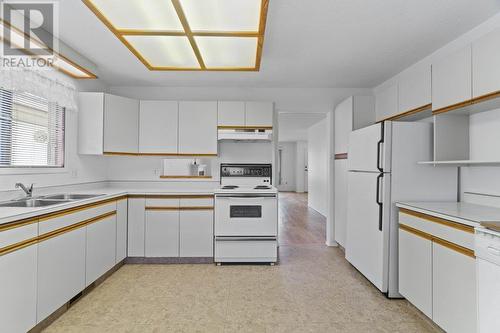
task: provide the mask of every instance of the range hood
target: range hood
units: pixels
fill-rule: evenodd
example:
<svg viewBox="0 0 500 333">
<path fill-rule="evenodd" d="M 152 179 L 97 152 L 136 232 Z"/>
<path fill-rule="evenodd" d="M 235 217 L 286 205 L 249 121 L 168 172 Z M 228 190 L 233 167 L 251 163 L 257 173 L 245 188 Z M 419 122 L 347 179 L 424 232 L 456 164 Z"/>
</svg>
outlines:
<svg viewBox="0 0 500 333">
<path fill-rule="evenodd" d="M 249 127 L 224 127 L 220 126 L 218 129 L 218 140 L 221 141 L 225 140 L 240 141 L 272 141 L 272 128 L 264 127 L 265 128 Z"/>
</svg>

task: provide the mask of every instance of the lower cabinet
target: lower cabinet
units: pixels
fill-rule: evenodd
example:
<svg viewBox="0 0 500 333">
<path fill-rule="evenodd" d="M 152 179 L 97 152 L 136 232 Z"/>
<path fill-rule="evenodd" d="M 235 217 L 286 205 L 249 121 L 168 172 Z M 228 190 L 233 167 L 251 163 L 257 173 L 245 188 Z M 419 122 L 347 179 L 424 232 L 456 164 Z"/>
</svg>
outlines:
<svg viewBox="0 0 500 333">
<path fill-rule="evenodd" d="M 143 197 L 141 198 L 128 198 L 128 229 L 127 231 L 128 235 L 128 257 L 144 257 L 145 253 L 145 207 L 145 198 Z"/>
<path fill-rule="evenodd" d="M 477 327 L 476 272 L 475 259 L 433 242 L 433 263 L 432 267 L 433 283 L 433 321 L 446 331 L 456 333 L 467 333 L 476 332 Z"/>
<path fill-rule="evenodd" d="M 36 297 L 37 293 L 37 245 L 35 244 L 25 248 L 0 256 L 0 332 L 8 332 L 17 333 L 26 332 L 36 325 L 37 305 Z"/>
<path fill-rule="evenodd" d="M 84 227 L 41 241 L 38 245 L 38 292 L 37 321 L 40 322 L 56 310 L 67 302 L 85 288 L 85 276 L 86 228 Z"/>
<path fill-rule="evenodd" d="M 430 318 L 433 316 L 432 309 L 433 298 L 432 273 L 432 240 L 418 236 L 400 228 L 399 233 L 399 292 L 414 305 Z"/>
<path fill-rule="evenodd" d="M 145 227 L 145 257 L 179 257 L 179 210 L 146 210 Z"/>
<path fill-rule="evenodd" d="M 127 199 L 117 200 L 116 217 L 116 259 L 115 263 L 121 262 L 123 260 L 127 257 L 127 230 L 128 230 L 127 226 L 128 220 L 127 216 L 128 212 L 128 204 Z"/>
<path fill-rule="evenodd" d="M 116 214 L 112 214 L 87 225 L 86 236 L 86 286 L 88 286 L 114 266 L 116 262 Z"/>
<path fill-rule="evenodd" d="M 184 210 L 180 212 L 180 230 L 179 234 L 180 242 L 180 257 L 213 257 L 213 210 Z"/>
</svg>

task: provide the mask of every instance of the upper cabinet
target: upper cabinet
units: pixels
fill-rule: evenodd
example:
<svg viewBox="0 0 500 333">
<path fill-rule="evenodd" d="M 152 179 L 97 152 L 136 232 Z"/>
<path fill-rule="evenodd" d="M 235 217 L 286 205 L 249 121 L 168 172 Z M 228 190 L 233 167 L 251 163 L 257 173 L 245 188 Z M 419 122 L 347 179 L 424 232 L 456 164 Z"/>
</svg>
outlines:
<svg viewBox="0 0 500 333">
<path fill-rule="evenodd" d="M 217 155 L 217 102 L 211 101 L 181 101 L 179 104 L 179 148 L 178 153 L 182 155 Z"/>
<path fill-rule="evenodd" d="M 472 68 L 471 64 L 472 58 L 471 46 L 470 45 L 433 63 L 432 68 L 432 108 L 434 112 L 445 109 L 449 107 L 455 106 L 465 101 L 470 101 L 472 97 Z"/>
<path fill-rule="evenodd" d="M 273 103 L 267 102 L 245 102 L 245 126 L 250 127 L 273 127 L 273 117 L 274 113 L 273 110 L 274 108 Z"/>
<path fill-rule="evenodd" d="M 394 84 L 386 88 L 375 95 L 375 107 L 376 121 L 383 121 L 398 115 L 398 85 Z"/>
<path fill-rule="evenodd" d="M 108 94 L 104 94 L 104 153 L 138 153 L 138 136 L 139 114 L 139 101 L 132 99 Z"/>
<path fill-rule="evenodd" d="M 417 112 L 423 109 L 429 109 L 432 100 L 431 93 L 431 66 L 428 64 L 424 65 L 420 65 L 411 70 L 400 77 L 399 82 L 398 113 L 400 114 L 413 112 Z"/>
<path fill-rule="evenodd" d="M 500 29 L 497 29 L 479 39 L 472 44 L 472 90 L 473 98 L 482 97 L 489 94 L 500 92 Z"/>
<path fill-rule="evenodd" d="M 80 154 L 88 154 L 101 155 L 104 153 L 120 153 L 125 154 L 138 153 L 139 101 L 128 98 L 101 93 L 79 93 L 79 106 L 78 119 L 79 133 L 78 150 Z"/>
<path fill-rule="evenodd" d="M 139 153 L 164 154 L 176 154 L 178 150 L 178 101 L 146 101 L 142 100 L 140 103 L 139 140 Z"/>
<path fill-rule="evenodd" d="M 230 127 L 241 126 L 245 126 L 245 102 L 239 101 L 218 101 L 218 126 L 226 126 Z"/>
</svg>

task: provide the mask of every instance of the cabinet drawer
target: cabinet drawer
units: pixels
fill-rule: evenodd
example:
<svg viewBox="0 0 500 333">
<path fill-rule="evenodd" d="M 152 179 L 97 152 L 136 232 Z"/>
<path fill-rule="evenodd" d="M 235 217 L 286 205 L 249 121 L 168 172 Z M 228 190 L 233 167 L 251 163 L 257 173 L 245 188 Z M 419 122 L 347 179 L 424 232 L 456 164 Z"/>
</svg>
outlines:
<svg viewBox="0 0 500 333">
<path fill-rule="evenodd" d="M 145 204 L 146 208 L 146 210 L 153 208 L 178 208 L 179 206 L 179 199 L 177 198 L 146 198 Z"/>
<path fill-rule="evenodd" d="M 85 208 L 77 208 L 74 210 L 66 212 L 57 213 L 51 216 L 44 217 L 40 219 L 39 230 L 39 234 L 42 235 L 46 233 L 84 221 L 116 210 L 116 201 L 102 204 L 97 204 L 96 206 Z"/>
<path fill-rule="evenodd" d="M 477 230 L 475 240 L 475 252 L 476 256 L 487 260 L 500 266 L 500 237 L 497 236 L 489 232 L 484 232 Z"/>
<path fill-rule="evenodd" d="M 416 212 L 404 209 L 400 209 L 399 218 L 399 223 L 405 225 L 441 239 L 458 245 L 465 248 L 472 250 L 474 249 L 474 228 L 472 227 L 446 220 L 430 216 Z"/>
<path fill-rule="evenodd" d="M 205 208 L 213 209 L 214 204 L 213 199 L 213 197 L 209 197 L 205 198 L 202 197 L 198 198 L 191 198 L 183 199 L 185 198 L 180 199 L 180 207 L 191 208 Z"/>
<path fill-rule="evenodd" d="M 38 223 L 33 223 L 28 225 L 27 225 L 10 229 L 4 231 L 0 231 L 0 256 L 3 248 L 31 239 L 38 237 Z"/>
<path fill-rule="evenodd" d="M 222 239 L 216 239 L 215 244 L 215 262 L 275 262 L 277 259 L 277 240 L 240 240 L 236 239 L 232 240 Z"/>
</svg>

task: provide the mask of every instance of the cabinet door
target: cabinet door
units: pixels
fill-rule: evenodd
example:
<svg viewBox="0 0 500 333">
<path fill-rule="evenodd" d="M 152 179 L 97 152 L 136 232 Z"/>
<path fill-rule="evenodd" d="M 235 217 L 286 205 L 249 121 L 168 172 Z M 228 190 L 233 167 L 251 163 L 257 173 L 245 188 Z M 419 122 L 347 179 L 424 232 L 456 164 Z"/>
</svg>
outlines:
<svg viewBox="0 0 500 333">
<path fill-rule="evenodd" d="M 160 153 L 173 154 L 177 153 L 178 137 L 178 101 L 140 101 L 139 141 L 139 152 L 144 153 Z"/>
<path fill-rule="evenodd" d="M 398 106 L 398 85 L 395 84 L 379 92 L 375 97 L 375 106 L 376 120 L 379 121 L 387 119 L 396 115 L 399 113 Z"/>
<path fill-rule="evenodd" d="M 475 259 L 433 242 L 433 321 L 443 329 L 448 332 L 461 333 L 471 333 L 476 332 L 477 327 L 476 320 L 477 313 L 476 288 L 476 274 Z"/>
<path fill-rule="evenodd" d="M 348 153 L 348 148 L 349 134 L 351 133 L 353 126 L 353 99 L 354 98 L 350 97 L 338 105 L 335 110 L 335 129 L 334 133 L 335 137 L 335 154 L 344 153 Z"/>
<path fill-rule="evenodd" d="M 179 102 L 179 153 L 184 154 L 217 154 L 217 102 L 194 102 Z"/>
<path fill-rule="evenodd" d="M 78 98 L 78 154 L 102 155 L 104 145 L 103 141 L 104 121 L 104 93 L 84 92 L 80 92 Z"/>
<path fill-rule="evenodd" d="M 179 257 L 179 210 L 146 210 L 145 233 L 145 257 Z"/>
<path fill-rule="evenodd" d="M 36 317 L 37 313 L 36 306 L 37 284 L 37 245 L 35 244 L 0 257 L 0 332 L 27 332 L 36 325 Z"/>
<path fill-rule="evenodd" d="M 116 230 L 116 259 L 115 264 L 125 259 L 127 255 L 127 213 L 128 207 L 126 198 L 121 200 L 117 201 Z"/>
<path fill-rule="evenodd" d="M 85 262 L 86 240 L 86 228 L 84 227 L 70 232 L 59 235 L 53 238 L 48 239 L 38 244 L 38 289 L 37 322 L 41 322 L 45 318 L 67 302 L 85 288 Z"/>
<path fill-rule="evenodd" d="M 104 104 L 104 152 L 111 152 L 134 153 L 138 153 L 139 108 L 139 101 L 123 97 L 106 94 Z"/>
<path fill-rule="evenodd" d="M 213 210 L 185 210 L 180 212 L 180 257 L 213 257 Z"/>
<path fill-rule="evenodd" d="M 420 65 L 415 68 L 401 77 L 399 81 L 399 113 L 402 113 L 422 107 L 431 103 L 431 65 Z"/>
<path fill-rule="evenodd" d="M 342 160 L 335 160 L 335 223 L 335 240 L 341 245 L 345 247 L 346 234 L 347 226 L 347 206 L 348 184 L 347 180 L 348 176 L 348 159 Z"/>
<path fill-rule="evenodd" d="M 86 286 L 89 285 L 108 271 L 115 265 L 116 257 L 116 215 L 112 215 L 101 220 L 99 220 L 87 226 L 86 245 Z"/>
<path fill-rule="evenodd" d="M 245 102 L 233 101 L 218 101 L 218 126 L 245 126 Z"/>
<path fill-rule="evenodd" d="M 500 91 L 500 29 L 497 29 L 492 32 L 475 41 L 472 45 L 472 62 L 473 84 L 473 97 L 479 97 L 491 93 Z"/>
<path fill-rule="evenodd" d="M 245 102 L 245 125 L 252 127 L 273 127 L 273 116 L 274 106 L 272 102 Z"/>
<path fill-rule="evenodd" d="M 399 292 L 410 302 L 427 316 L 432 319 L 432 241 L 409 232 L 403 229 L 399 229 Z"/>
<path fill-rule="evenodd" d="M 478 312 L 479 332 L 483 333 L 496 332 L 500 326 L 500 301 L 498 297 L 500 294 L 500 265 L 482 259 L 478 259 L 477 266 L 478 306 Z"/>
<path fill-rule="evenodd" d="M 432 64 L 432 109 L 436 110 L 462 102 L 470 100 L 472 96 L 471 45 L 454 53 Z"/>
<path fill-rule="evenodd" d="M 144 236 L 145 202 L 145 198 L 129 198 L 128 201 L 128 246 L 127 248 L 129 257 L 144 257 Z"/>
</svg>

